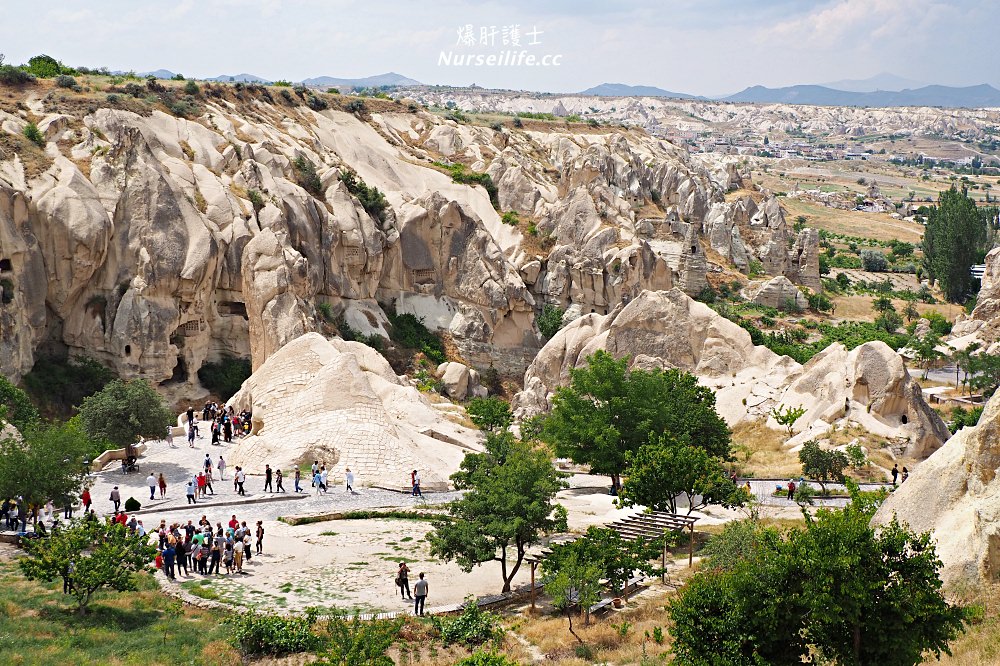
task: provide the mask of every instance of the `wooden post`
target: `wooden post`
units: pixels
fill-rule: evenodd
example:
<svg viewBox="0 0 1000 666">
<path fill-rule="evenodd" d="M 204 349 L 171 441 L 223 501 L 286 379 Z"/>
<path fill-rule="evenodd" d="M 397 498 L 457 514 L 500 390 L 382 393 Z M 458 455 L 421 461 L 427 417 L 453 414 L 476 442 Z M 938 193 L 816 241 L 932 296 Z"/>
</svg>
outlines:
<svg viewBox="0 0 1000 666">
<path fill-rule="evenodd" d="M 667 538 L 667 530 L 664 530 L 664 534 L 663 551 L 661 557 L 661 563 L 662 571 L 661 575 L 663 584 L 666 584 L 667 580 L 666 560 L 667 546 L 668 543 Z"/>
<path fill-rule="evenodd" d="M 535 570 L 537 565 L 537 561 L 531 561 L 531 590 L 530 594 L 531 602 L 531 609 L 534 610 L 535 608 Z"/>
<path fill-rule="evenodd" d="M 691 523 L 689 527 L 690 527 L 689 552 L 689 568 L 693 567 L 693 556 L 694 536 L 694 532 L 693 523 Z"/>
</svg>

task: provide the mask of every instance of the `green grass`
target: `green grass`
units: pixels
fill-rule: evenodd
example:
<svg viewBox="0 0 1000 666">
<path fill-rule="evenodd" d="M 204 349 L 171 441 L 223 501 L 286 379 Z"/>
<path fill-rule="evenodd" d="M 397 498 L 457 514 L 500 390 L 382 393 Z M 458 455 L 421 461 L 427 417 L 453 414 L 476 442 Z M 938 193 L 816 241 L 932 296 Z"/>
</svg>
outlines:
<svg viewBox="0 0 1000 666">
<path fill-rule="evenodd" d="M 86 616 L 79 616 L 69 599 L 62 594 L 61 583 L 44 584 L 25 580 L 11 561 L 0 565 L 0 664 L 48 666 L 52 664 L 67 665 L 113 664 L 120 665 L 170 665 L 196 663 L 207 666 L 240 664 L 239 656 L 226 642 L 226 631 L 221 622 L 223 615 L 217 612 L 180 606 L 177 601 L 161 592 L 148 574 L 139 578 L 140 591 L 128 593 L 100 592 L 95 597 Z"/>
</svg>

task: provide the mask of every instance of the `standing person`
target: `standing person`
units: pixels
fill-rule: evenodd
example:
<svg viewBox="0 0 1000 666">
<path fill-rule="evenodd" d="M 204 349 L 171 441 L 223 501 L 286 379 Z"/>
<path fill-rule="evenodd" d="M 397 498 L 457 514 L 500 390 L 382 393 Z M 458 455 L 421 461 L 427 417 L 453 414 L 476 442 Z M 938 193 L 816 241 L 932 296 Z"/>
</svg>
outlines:
<svg viewBox="0 0 1000 666">
<path fill-rule="evenodd" d="M 328 487 L 328 472 L 325 465 L 321 467 L 320 474 L 320 483 L 323 493 L 326 494 Z"/>
<path fill-rule="evenodd" d="M 109 498 L 114 505 L 114 511 L 117 513 L 120 508 L 121 502 L 121 496 L 119 491 L 118 486 L 114 486 Z"/>
<path fill-rule="evenodd" d="M 219 427 L 218 423 L 213 421 L 211 427 L 211 445 L 220 445 L 220 438 Z"/>
<path fill-rule="evenodd" d="M 158 478 L 158 483 L 160 495 L 161 499 L 165 497 L 167 486 L 166 480 L 163 473 L 161 472 Z"/>
<path fill-rule="evenodd" d="M 181 539 L 177 539 L 175 550 L 177 569 L 177 574 L 179 575 L 182 569 L 185 576 L 189 576 L 188 565 L 188 545 Z"/>
<path fill-rule="evenodd" d="M 273 473 L 269 465 L 265 465 L 265 475 L 264 492 L 273 492 L 272 481 L 272 477 Z"/>
<path fill-rule="evenodd" d="M 796 487 L 796 483 L 795 485 L 794 480 L 790 479 L 787 485 L 787 495 L 789 500 L 794 502 L 794 498 Z"/>
<path fill-rule="evenodd" d="M 220 566 L 222 554 L 226 541 L 221 528 L 220 528 L 212 541 L 211 560 L 208 573 L 210 576 L 214 571 L 216 575 L 220 574 Z"/>
<path fill-rule="evenodd" d="M 168 542 L 167 547 L 162 553 L 163 561 L 163 568 L 166 576 L 172 580 L 175 578 L 174 571 L 174 565 L 176 553 L 174 545 Z"/>
<path fill-rule="evenodd" d="M 211 477 L 211 473 L 205 475 L 205 486 L 208 492 L 210 492 L 214 497 L 214 490 L 212 486 Z"/>
<path fill-rule="evenodd" d="M 314 460 L 314 462 L 311 467 L 311 473 L 313 481 L 313 485 L 314 487 L 318 485 L 316 481 L 316 477 L 319 471 L 319 467 L 318 462 Z"/>
<path fill-rule="evenodd" d="M 258 555 L 262 554 L 262 546 L 264 535 L 264 529 L 262 523 L 262 521 L 258 520 L 256 526 L 256 552 Z"/>
<path fill-rule="evenodd" d="M 199 497 L 205 497 L 206 478 L 203 472 L 199 472 L 196 478 Z"/>
<path fill-rule="evenodd" d="M 243 520 L 241 527 L 244 534 L 243 539 L 244 556 L 246 561 L 249 562 L 252 560 L 252 538 L 250 530 Z"/>
<path fill-rule="evenodd" d="M 905 466 L 902 468 L 901 483 L 906 481 L 908 479 L 909 473 L 908 469 Z"/>
<path fill-rule="evenodd" d="M 429 591 L 429 586 L 424 577 L 424 573 L 419 573 L 419 579 L 414 586 L 413 590 L 415 597 L 414 614 L 422 616 L 424 615 L 424 604 Z"/>
<path fill-rule="evenodd" d="M 276 486 L 276 491 L 281 492 L 287 492 L 283 487 L 283 474 L 281 468 L 277 469 L 275 474 Z"/>
<path fill-rule="evenodd" d="M 301 478 L 301 471 L 296 467 L 294 475 L 294 489 L 296 493 L 303 492 L 300 486 Z"/>
<path fill-rule="evenodd" d="M 186 411 L 187 423 L 189 426 L 192 425 L 194 418 L 194 407 L 189 405 Z"/>
<path fill-rule="evenodd" d="M 151 472 L 147 478 L 146 481 L 150 491 L 150 500 L 154 500 L 157 483 L 157 479 L 155 475 Z"/>
<path fill-rule="evenodd" d="M 220 474 L 220 480 L 224 480 L 224 472 L 226 467 L 226 463 L 222 455 L 220 454 L 218 462 L 216 466 Z"/>
<path fill-rule="evenodd" d="M 89 512 L 92 504 L 92 499 L 91 494 L 89 488 L 85 488 L 81 495 L 81 500 L 83 504 L 84 510 L 85 513 Z"/>
<path fill-rule="evenodd" d="M 892 483 L 894 487 L 897 485 L 897 478 L 899 474 L 898 463 L 895 463 L 890 473 L 892 477 Z"/>
<path fill-rule="evenodd" d="M 318 471 L 313 474 L 313 481 L 312 485 L 316 490 L 316 495 L 318 496 L 322 490 L 320 473 Z"/>
<path fill-rule="evenodd" d="M 173 437 L 173 430 L 172 426 L 168 425 L 166 429 L 166 435 L 165 439 L 167 443 L 169 448 L 175 448 Z"/>
<path fill-rule="evenodd" d="M 211 477 L 213 465 L 210 455 L 206 453 L 205 458 L 203 462 L 203 465 L 206 477 Z"/>
<path fill-rule="evenodd" d="M 193 425 L 189 425 L 187 431 L 187 439 L 190 448 L 194 448 L 195 430 Z"/>
<path fill-rule="evenodd" d="M 401 561 L 397 572 L 397 576 L 395 580 L 397 586 L 400 590 L 401 598 L 406 598 L 413 599 L 408 582 L 408 575 L 409 569 L 405 562 Z"/>
<path fill-rule="evenodd" d="M 244 553 L 242 533 L 238 532 L 234 535 L 233 544 L 233 565 L 237 573 L 242 573 L 243 559 Z"/>
<path fill-rule="evenodd" d="M 187 485 L 186 492 L 187 500 L 188 504 L 196 504 L 196 499 L 195 495 L 196 493 L 196 488 L 193 481 L 189 481 Z"/>
<path fill-rule="evenodd" d="M 420 488 L 420 475 L 418 470 L 414 469 L 411 474 L 412 492 L 412 496 L 422 496 Z"/>
<path fill-rule="evenodd" d="M 65 521 L 72 519 L 73 509 L 73 500 L 68 494 L 65 499 L 63 512 Z"/>
<path fill-rule="evenodd" d="M 346 477 L 346 491 L 353 493 L 353 487 L 354 475 L 350 468 L 346 468 L 345 479 Z"/>
<path fill-rule="evenodd" d="M 241 466 L 236 466 L 235 471 L 233 477 L 234 488 L 234 492 L 238 492 L 238 481 L 239 473 L 241 470 Z"/>
<path fill-rule="evenodd" d="M 238 468 L 237 475 L 238 494 L 245 497 L 245 491 L 244 487 L 245 479 L 245 473 L 242 468 Z"/>
</svg>

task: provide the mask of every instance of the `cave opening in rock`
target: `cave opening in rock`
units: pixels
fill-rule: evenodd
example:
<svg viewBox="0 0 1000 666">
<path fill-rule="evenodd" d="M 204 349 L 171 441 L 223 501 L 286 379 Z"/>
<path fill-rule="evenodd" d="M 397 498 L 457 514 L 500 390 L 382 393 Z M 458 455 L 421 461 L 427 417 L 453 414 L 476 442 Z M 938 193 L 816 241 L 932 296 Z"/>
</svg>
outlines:
<svg viewBox="0 0 1000 666">
<path fill-rule="evenodd" d="M 171 381 L 178 382 L 186 382 L 188 379 L 188 372 L 184 358 L 181 356 L 177 356 L 177 363 L 173 369 Z"/>
<path fill-rule="evenodd" d="M 901 417 L 901 423 L 905 426 L 908 422 L 907 414 L 906 416 L 904 413 Z"/>
<path fill-rule="evenodd" d="M 130 356 L 131 354 L 131 346 L 127 344 L 124 348 L 124 352 L 126 356 Z"/>
<path fill-rule="evenodd" d="M 12 263 L 11 259 L 7 258 L 0 258 L 0 272 L 7 272 L 12 271 Z"/>
<path fill-rule="evenodd" d="M 0 303 L 5 305 L 11 303 L 14 298 L 14 283 L 8 279 L 0 279 Z"/>
</svg>

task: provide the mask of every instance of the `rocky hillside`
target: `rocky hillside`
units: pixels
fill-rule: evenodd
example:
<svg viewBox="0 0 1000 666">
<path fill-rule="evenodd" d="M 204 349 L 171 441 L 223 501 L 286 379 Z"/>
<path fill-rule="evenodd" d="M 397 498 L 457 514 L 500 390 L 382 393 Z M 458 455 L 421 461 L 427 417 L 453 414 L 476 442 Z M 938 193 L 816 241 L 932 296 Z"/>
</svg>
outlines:
<svg viewBox="0 0 1000 666">
<path fill-rule="evenodd" d="M 679 288 L 693 295 L 705 286 L 708 273 L 761 260 L 766 269 L 818 289 L 815 236 L 791 237 L 778 203 L 755 191 L 727 197 L 733 188 L 751 188 L 731 162 L 700 163 L 687 152 L 642 131 L 527 121 L 522 128 L 477 126 L 427 113 L 414 104 L 242 85 L 205 84 L 194 90 L 172 82 L 118 83 L 99 77 L 82 80 L 80 90 L 55 89 L 47 82 L 0 91 L 0 372 L 16 380 L 30 369 L 40 351 L 77 351 L 100 359 L 121 374 L 182 387 L 194 385 L 199 367 L 222 356 L 251 357 L 255 369 L 290 340 L 320 327 L 322 304 L 364 334 L 386 333 L 385 307 L 416 314 L 449 336 L 460 354 L 473 364 L 521 373 L 542 344 L 533 319 L 544 303 L 558 304 L 572 315 L 605 313 L 640 291 Z"/>
</svg>

